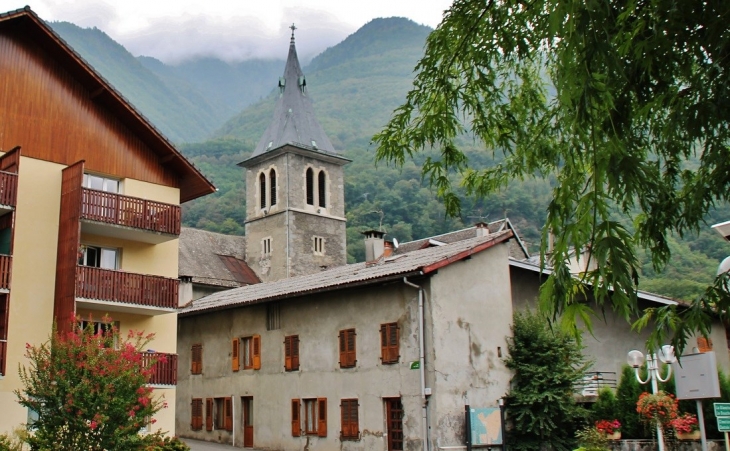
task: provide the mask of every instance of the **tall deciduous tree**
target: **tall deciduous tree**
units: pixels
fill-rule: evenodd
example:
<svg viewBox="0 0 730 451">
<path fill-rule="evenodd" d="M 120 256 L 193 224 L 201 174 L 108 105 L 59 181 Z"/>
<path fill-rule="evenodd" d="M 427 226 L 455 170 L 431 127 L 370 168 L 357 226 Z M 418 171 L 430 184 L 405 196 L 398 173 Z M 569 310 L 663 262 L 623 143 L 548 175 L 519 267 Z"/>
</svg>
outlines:
<svg viewBox="0 0 730 451">
<path fill-rule="evenodd" d="M 30 362 L 28 367 L 20 368 L 20 378 L 24 388 L 16 392 L 20 404 L 37 413 L 37 419 L 30 427 L 32 431 L 27 440 L 33 450 L 136 450 L 142 443 L 137 433 L 164 404 L 162 399 L 153 397 L 152 390 L 146 383 L 153 369 L 143 363 L 140 352 L 153 336 L 131 331 L 127 337 L 120 337 L 115 328 L 111 326 L 105 330 L 94 331 L 93 324 L 84 329 L 75 322 L 72 331 L 64 334 L 55 332 L 47 343 L 37 346 L 27 345 L 26 355 Z"/>
<path fill-rule="evenodd" d="M 486 0 L 455 0 L 436 30 L 429 36 L 424 56 L 419 63 L 412 90 L 382 132 L 375 136 L 378 158 L 400 164 L 424 149 L 437 148 L 441 157 L 427 160 L 422 173 L 437 189 L 452 214 L 461 208 L 449 175 L 455 170 L 463 174 L 462 183 L 470 195 L 484 196 L 507 186 L 509 179 L 556 175 L 543 235 L 541 252 L 545 255 L 548 232 L 555 233 L 554 248 L 547 261 L 554 271 L 541 292 L 541 306 L 567 318 L 588 317 L 589 307 L 578 300 L 590 285 L 599 303 L 605 303 L 628 320 L 638 312 L 635 292 L 639 280 L 637 250 L 645 247 L 659 270 L 670 258 L 667 235 L 695 232 L 714 203 L 730 198 L 730 108 L 726 107 L 730 92 L 730 3 L 723 0 Z M 653 341 L 661 340 L 669 332 L 681 349 L 692 330 L 708 331 L 707 306 L 725 315 L 729 304 L 722 280 L 706 299 L 679 314 L 673 307 L 645 312 L 643 325 L 653 318 L 658 326 Z M 459 145 L 461 135 L 470 136 L 488 151 L 505 157 L 488 169 L 474 170 Z M 570 274 L 567 263 L 572 249 L 591 249 L 590 262 L 597 265 L 577 279 Z"/>
</svg>

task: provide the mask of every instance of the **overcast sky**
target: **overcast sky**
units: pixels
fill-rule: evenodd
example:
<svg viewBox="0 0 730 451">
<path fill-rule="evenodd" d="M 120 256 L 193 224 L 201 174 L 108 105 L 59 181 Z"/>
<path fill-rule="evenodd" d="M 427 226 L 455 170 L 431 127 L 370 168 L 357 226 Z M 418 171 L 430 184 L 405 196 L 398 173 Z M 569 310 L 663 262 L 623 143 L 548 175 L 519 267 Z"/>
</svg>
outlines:
<svg viewBox="0 0 730 451">
<path fill-rule="evenodd" d="M 290 34 L 289 25 L 296 23 L 297 48 L 301 59 L 307 60 L 329 47 L 338 43 L 374 18 L 400 16 L 434 28 L 440 22 L 444 10 L 450 6 L 452 0 L 311 0 L 307 1 L 285 0 L 0 0 L 0 13 L 20 8 L 27 4 L 45 21 L 68 21 L 83 27 L 98 27 L 136 56 L 143 55 L 155 57 L 171 64 L 194 56 L 211 55 L 234 61 L 252 58 L 285 58 Z"/>
</svg>

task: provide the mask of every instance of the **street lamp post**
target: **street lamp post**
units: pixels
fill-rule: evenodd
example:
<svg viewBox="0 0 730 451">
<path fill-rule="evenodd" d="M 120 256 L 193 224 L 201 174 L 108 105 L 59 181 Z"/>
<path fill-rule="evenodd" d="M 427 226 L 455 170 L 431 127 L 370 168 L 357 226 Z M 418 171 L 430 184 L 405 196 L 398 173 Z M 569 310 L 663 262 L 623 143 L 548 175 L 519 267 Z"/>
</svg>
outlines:
<svg viewBox="0 0 730 451">
<path fill-rule="evenodd" d="M 658 353 L 647 353 L 646 360 L 648 375 L 646 380 L 641 379 L 639 368 L 644 364 L 645 356 L 639 350 L 633 350 L 628 353 L 627 358 L 628 364 L 634 368 L 636 377 L 641 385 L 651 382 L 652 392 L 654 395 L 658 390 L 658 381 L 666 382 L 670 379 L 672 371 L 671 364 L 676 361 L 673 345 L 664 345 Z M 657 429 L 658 451 L 664 451 L 664 441 L 662 425 L 657 423 Z M 669 364 L 667 374 L 664 378 L 660 375 L 659 361 L 666 364 Z"/>
</svg>

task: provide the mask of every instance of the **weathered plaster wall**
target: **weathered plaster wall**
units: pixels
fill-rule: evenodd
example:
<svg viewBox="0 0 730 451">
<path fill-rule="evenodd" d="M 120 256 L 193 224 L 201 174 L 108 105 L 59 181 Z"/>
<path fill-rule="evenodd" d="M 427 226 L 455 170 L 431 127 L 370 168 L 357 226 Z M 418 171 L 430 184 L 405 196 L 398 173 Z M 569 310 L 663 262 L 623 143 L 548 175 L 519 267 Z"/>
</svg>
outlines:
<svg viewBox="0 0 730 451">
<path fill-rule="evenodd" d="M 635 349 L 640 350 L 646 354 L 646 344 L 649 334 L 649 330 L 645 329 L 639 332 L 632 330 L 629 323 L 608 307 L 602 314 L 599 310 L 592 323 L 593 329 L 593 334 L 583 333 L 584 355 L 594 361 L 591 371 L 606 372 L 615 372 L 619 377 L 622 368 L 626 363 L 626 356 L 629 351 Z M 511 266 L 510 276 L 512 281 L 512 294 L 515 311 L 529 308 L 535 308 L 540 284 L 539 275 L 535 272 Z M 730 367 L 730 363 L 724 329 L 718 321 L 713 328 L 711 335 L 719 369 L 723 368 L 727 371 Z M 692 352 L 692 347 L 696 346 L 696 339 L 690 339 L 686 353 Z M 649 307 L 648 303 L 642 302 L 639 307 L 644 308 Z"/>
<path fill-rule="evenodd" d="M 429 384 L 433 393 L 429 400 L 433 447 L 463 445 L 464 429 L 464 407 L 467 402 L 474 407 L 497 407 L 499 399 L 507 392 L 511 375 L 503 364 L 502 356 L 506 356 L 506 337 L 510 335 L 510 325 L 512 321 L 512 305 L 510 301 L 510 288 L 509 269 L 506 264 L 508 257 L 508 244 L 500 244 L 467 260 L 461 261 L 440 270 L 431 280 L 430 298 L 427 303 L 431 324 L 429 328 L 430 342 Z"/>
</svg>

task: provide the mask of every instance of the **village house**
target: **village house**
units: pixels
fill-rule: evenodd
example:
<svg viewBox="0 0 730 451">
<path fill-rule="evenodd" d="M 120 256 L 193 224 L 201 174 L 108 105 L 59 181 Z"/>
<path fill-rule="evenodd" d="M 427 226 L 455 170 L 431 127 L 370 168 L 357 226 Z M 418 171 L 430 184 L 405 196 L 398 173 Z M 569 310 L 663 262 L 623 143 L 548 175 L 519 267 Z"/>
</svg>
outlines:
<svg viewBox="0 0 730 451">
<path fill-rule="evenodd" d="M 509 389 L 510 374 L 504 364 L 514 311 L 534 307 L 540 286 L 549 272 L 531 257 L 508 219 L 402 244 L 385 241 L 383 231 L 365 231 L 366 262 L 346 265 L 343 165 L 349 162 L 335 150 L 316 119 L 298 60 L 293 33 L 284 75 L 279 82 L 280 95 L 273 119 L 250 158 L 239 165 L 245 168 L 247 217 L 245 238 L 237 238 L 238 247 L 217 234 L 193 230 L 182 235 L 180 275 L 190 282 L 179 316 L 178 343 L 180 351 L 176 432 L 181 436 L 247 447 L 287 450 L 410 449 L 447 449 L 464 445 L 464 407 L 495 408 Z M 590 398 L 600 386 L 614 386 L 629 349 L 642 348 L 648 335 L 634 333 L 627 322 L 608 311 L 594 321 L 594 336 L 585 336 L 586 356 L 594 362 L 594 370 L 575 391 Z M 716 342 L 719 365 L 729 367 L 723 327 L 718 324 L 709 340 L 697 339 L 703 351 Z M 640 308 L 677 304 L 674 300 L 639 291 Z M 489 434 L 499 434 L 498 421 L 490 423 Z"/>
<path fill-rule="evenodd" d="M 154 430 L 174 431 L 175 393 L 177 365 L 178 239 L 180 232 L 180 204 L 213 192 L 215 187 L 175 149 L 173 145 L 57 35 L 44 21 L 27 8 L 0 14 L 0 180 L 0 412 L 0 433 L 7 432 L 31 419 L 33 414 L 18 404 L 14 391 L 21 388 L 17 367 L 28 363 L 24 356 L 26 343 L 38 345 L 49 339 L 54 322 L 61 331 L 70 329 L 73 314 L 102 328 L 101 319 L 108 313 L 121 331 L 142 330 L 156 334 L 144 358 L 166 355 L 166 363 L 157 364 L 150 383 L 169 405 L 155 416 Z"/>
</svg>

